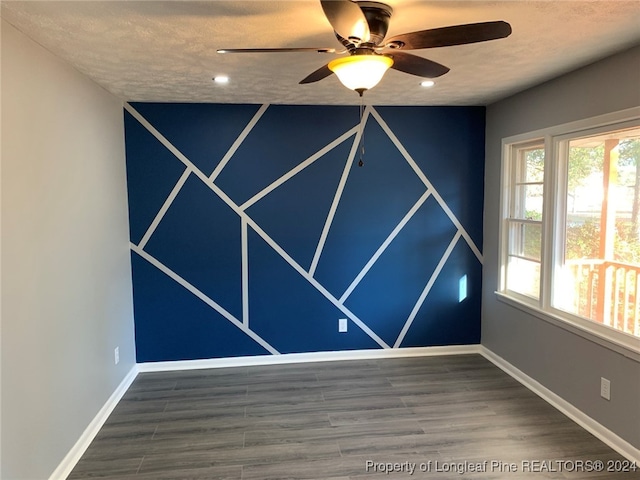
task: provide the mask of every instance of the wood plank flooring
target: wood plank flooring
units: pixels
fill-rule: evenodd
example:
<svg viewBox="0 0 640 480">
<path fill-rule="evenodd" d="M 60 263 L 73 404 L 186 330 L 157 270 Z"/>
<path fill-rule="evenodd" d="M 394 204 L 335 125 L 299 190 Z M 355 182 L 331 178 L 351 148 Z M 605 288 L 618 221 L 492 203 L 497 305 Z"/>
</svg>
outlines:
<svg viewBox="0 0 640 480">
<path fill-rule="evenodd" d="M 205 480 L 252 480 L 319 479 L 346 480 L 426 478 L 432 480 L 466 478 L 487 480 L 519 478 L 548 479 L 640 479 L 640 472 L 587 472 L 579 463 L 599 460 L 614 467 L 625 459 L 479 355 L 453 356 L 315 363 L 153 373 L 145 373 L 138 376 L 68 478 L 72 479 Z"/>
</svg>

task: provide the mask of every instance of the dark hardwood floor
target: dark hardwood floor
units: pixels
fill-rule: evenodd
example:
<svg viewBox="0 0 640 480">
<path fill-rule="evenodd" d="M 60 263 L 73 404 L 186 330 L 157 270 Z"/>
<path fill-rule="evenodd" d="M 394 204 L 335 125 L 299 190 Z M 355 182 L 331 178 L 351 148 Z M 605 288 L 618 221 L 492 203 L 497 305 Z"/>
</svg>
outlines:
<svg viewBox="0 0 640 480">
<path fill-rule="evenodd" d="M 114 479 L 238 479 L 248 480 L 321 479 L 345 480 L 422 478 L 435 480 L 464 478 L 481 479 L 640 479 L 640 472 L 606 472 L 625 466 L 625 459 L 482 357 L 480 355 L 330 362 L 140 374 L 127 392 L 68 478 L 73 479 L 103 478 Z M 604 462 L 605 471 L 595 471 L 600 465 L 596 461 Z"/>
</svg>

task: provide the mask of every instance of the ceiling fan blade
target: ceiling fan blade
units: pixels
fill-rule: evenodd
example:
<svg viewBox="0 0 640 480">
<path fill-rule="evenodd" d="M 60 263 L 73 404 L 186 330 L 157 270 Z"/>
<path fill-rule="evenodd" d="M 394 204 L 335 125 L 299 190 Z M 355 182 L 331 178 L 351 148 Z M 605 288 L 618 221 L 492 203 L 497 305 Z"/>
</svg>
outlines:
<svg viewBox="0 0 640 480">
<path fill-rule="evenodd" d="M 346 39 L 353 38 L 359 39 L 363 42 L 368 42 L 370 38 L 370 33 L 368 23 L 366 18 L 360 7 L 355 3 L 349 0 L 321 0 L 321 5 L 326 16 L 335 32 Z"/>
<path fill-rule="evenodd" d="M 388 55 L 393 58 L 394 62 L 391 68 L 402 72 L 426 78 L 435 78 L 446 74 L 450 69 L 445 66 L 430 60 L 408 53 L 394 51 Z"/>
<path fill-rule="evenodd" d="M 350 40 L 346 39 L 336 32 L 334 32 L 336 37 L 341 44 L 348 50 L 355 48 L 355 46 Z"/>
<path fill-rule="evenodd" d="M 301 52 L 331 53 L 335 53 L 337 51 L 333 48 L 323 48 L 304 47 L 300 48 L 251 48 L 229 49 L 218 49 L 216 53 L 266 53 Z"/>
<path fill-rule="evenodd" d="M 316 82 L 321 80 L 329 76 L 334 73 L 328 68 L 328 65 L 325 65 L 320 68 L 309 75 L 299 82 L 299 84 L 306 84 Z"/>
<path fill-rule="evenodd" d="M 385 45 L 401 49 L 417 49 L 441 47 L 459 45 L 480 42 L 497 39 L 504 38 L 510 35 L 512 31 L 510 24 L 503 21 L 488 22 L 460 25 L 426 30 L 397 35 L 388 39 Z"/>
</svg>

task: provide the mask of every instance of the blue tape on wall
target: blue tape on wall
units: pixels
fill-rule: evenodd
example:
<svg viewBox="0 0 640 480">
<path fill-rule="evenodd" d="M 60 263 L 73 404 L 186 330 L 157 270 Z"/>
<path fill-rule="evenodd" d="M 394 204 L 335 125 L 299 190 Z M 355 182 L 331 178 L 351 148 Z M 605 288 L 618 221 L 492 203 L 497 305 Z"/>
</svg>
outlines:
<svg viewBox="0 0 640 480">
<path fill-rule="evenodd" d="M 125 119 L 137 358 L 141 362 L 321 351 L 472 344 L 480 341 L 480 302 L 484 140 L 484 107 L 366 107 L 363 168 L 358 168 L 360 135 L 357 107 L 154 104 L 128 104 Z M 339 318 L 347 318 L 348 332 L 337 332 Z"/>
</svg>

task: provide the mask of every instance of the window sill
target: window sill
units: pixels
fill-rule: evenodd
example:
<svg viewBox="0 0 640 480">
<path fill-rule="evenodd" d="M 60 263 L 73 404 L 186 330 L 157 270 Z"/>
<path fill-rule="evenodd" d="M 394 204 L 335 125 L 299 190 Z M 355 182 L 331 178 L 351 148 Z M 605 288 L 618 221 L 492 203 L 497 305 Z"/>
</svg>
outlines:
<svg viewBox="0 0 640 480">
<path fill-rule="evenodd" d="M 640 339 L 622 332 L 616 331 L 587 320 L 581 321 L 575 321 L 550 313 L 530 304 L 525 303 L 502 292 L 495 291 L 495 295 L 498 300 L 511 306 L 534 316 L 544 321 L 618 353 L 635 361 L 640 362 Z"/>
</svg>

